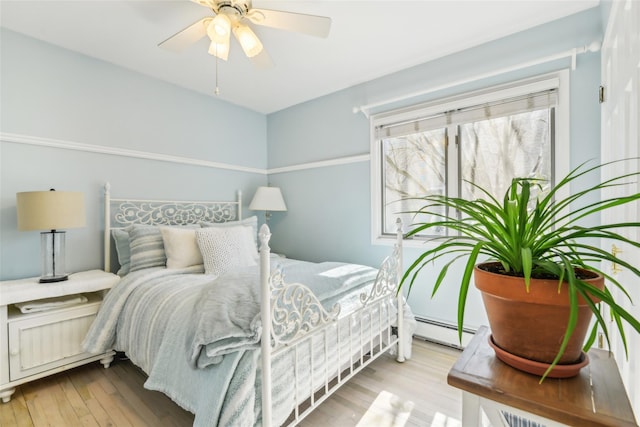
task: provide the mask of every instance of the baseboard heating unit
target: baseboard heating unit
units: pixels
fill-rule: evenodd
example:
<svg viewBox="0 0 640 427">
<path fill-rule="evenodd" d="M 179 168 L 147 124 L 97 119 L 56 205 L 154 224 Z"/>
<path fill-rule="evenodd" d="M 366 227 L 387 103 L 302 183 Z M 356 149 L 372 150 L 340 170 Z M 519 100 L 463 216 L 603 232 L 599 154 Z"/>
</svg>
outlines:
<svg viewBox="0 0 640 427">
<path fill-rule="evenodd" d="M 461 349 L 465 347 L 473 337 L 476 331 L 474 329 L 466 328 L 463 329 L 462 338 L 462 342 L 460 342 L 456 325 L 416 316 L 417 324 L 416 332 L 413 334 L 416 336 L 435 343 Z"/>
</svg>

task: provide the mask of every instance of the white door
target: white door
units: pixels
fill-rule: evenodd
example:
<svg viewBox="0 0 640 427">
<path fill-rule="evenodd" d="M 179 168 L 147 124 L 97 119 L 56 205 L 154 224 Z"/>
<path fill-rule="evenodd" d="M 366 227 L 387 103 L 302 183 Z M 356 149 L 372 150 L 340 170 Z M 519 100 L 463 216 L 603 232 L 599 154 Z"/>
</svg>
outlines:
<svg viewBox="0 0 640 427">
<path fill-rule="evenodd" d="M 639 126 L 640 118 L 640 2 L 631 0 L 613 2 L 602 48 L 602 78 L 604 89 L 604 102 L 602 106 L 602 162 L 639 156 L 640 138 Z M 633 407 L 636 418 L 640 420 L 640 335 L 629 327 L 625 328 L 629 353 L 627 360 L 615 323 L 611 323 L 609 329 L 612 334 L 611 341 L 611 350 L 614 354 Z M 636 318 L 640 317 L 640 279 L 614 265 L 602 266 L 615 275 L 618 281 L 624 285 L 631 295 L 634 305 L 628 302 L 620 304 Z M 619 208 L 602 216 L 602 222 L 640 221 L 640 203 Z M 640 259 L 640 250 L 629 246 L 617 244 L 614 248 L 612 243 L 604 241 L 602 248 L 608 251 L 619 251 L 619 256 L 631 263 L 637 263 Z M 623 188 L 614 188 L 603 192 L 602 197 L 607 198 L 625 194 L 632 194 L 640 191 L 640 185 L 634 183 Z M 603 172 L 602 179 L 625 172 L 620 166 Z M 640 232 L 627 230 L 620 233 L 634 241 L 640 241 Z M 625 162 L 625 168 L 627 172 L 640 169 L 640 161 Z M 624 299 L 620 291 L 611 289 L 618 302 Z"/>
</svg>

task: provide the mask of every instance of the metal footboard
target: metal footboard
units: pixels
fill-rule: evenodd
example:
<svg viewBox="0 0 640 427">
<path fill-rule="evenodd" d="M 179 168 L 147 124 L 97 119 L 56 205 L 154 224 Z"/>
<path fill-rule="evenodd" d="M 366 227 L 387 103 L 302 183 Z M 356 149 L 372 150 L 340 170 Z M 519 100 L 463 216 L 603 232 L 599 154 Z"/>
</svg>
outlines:
<svg viewBox="0 0 640 427">
<path fill-rule="evenodd" d="M 396 294 L 398 282 L 402 274 L 402 240 L 401 223 L 398 222 L 397 242 L 391 255 L 383 261 L 373 285 L 359 296 L 359 308 L 341 317 L 339 304 L 327 312 L 310 289 L 300 283 L 286 284 L 281 271 L 270 272 L 270 232 L 266 224 L 259 230 L 262 301 L 270 301 L 270 304 L 262 304 L 262 325 L 270 325 L 269 329 L 263 327 L 262 352 L 262 422 L 264 426 L 271 426 L 273 421 L 272 379 L 273 363 L 286 363 L 290 365 L 295 377 L 291 399 L 292 411 L 285 424 L 297 424 L 336 390 L 378 357 L 397 344 L 397 361 L 405 361 L 402 336 L 403 330 L 403 303 L 402 294 Z"/>
</svg>

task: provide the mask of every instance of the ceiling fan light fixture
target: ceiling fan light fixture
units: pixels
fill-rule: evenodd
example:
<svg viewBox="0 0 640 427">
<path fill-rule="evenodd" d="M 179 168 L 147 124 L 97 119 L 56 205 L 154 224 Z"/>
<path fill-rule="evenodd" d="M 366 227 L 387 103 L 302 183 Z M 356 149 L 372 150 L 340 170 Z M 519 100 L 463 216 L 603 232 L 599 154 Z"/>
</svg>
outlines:
<svg viewBox="0 0 640 427">
<path fill-rule="evenodd" d="M 230 44 L 228 38 L 225 42 L 219 43 L 215 41 L 211 41 L 208 51 L 208 53 L 218 58 L 226 61 L 228 58 L 230 48 Z"/>
<path fill-rule="evenodd" d="M 217 14 L 211 21 L 207 27 L 207 34 L 212 41 L 220 42 L 226 39 L 227 40 L 229 39 L 231 31 L 231 22 L 228 16 L 224 14 Z"/>
<path fill-rule="evenodd" d="M 259 54 L 263 49 L 263 45 L 253 31 L 247 26 L 243 24 L 238 24 L 233 28 L 233 32 L 235 36 L 240 44 L 247 57 L 251 58 Z"/>
<path fill-rule="evenodd" d="M 331 24 L 331 18 L 327 17 L 279 10 L 257 9 L 252 8 L 252 0 L 191 0 L 209 10 L 207 15 L 160 43 L 159 46 L 170 51 L 180 52 L 208 35 L 210 40 L 209 53 L 219 59 L 227 60 L 230 48 L 230 34 L 233 32 L 245 54 L 257 68 L 267 68 L 272 65 L 270 59 L 261 42 L 254 32 L 247 24 L 253 24 L 269 28 L 290 31 L 327 38 Z"/>
</svg>

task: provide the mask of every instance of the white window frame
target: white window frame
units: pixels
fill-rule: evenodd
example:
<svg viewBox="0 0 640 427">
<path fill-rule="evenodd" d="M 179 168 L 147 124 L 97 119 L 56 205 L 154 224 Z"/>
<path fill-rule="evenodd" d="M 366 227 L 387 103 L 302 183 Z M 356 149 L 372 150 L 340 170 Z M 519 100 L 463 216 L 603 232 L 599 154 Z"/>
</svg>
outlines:
<svg viewBox="0 0 640 427">
<path fill-rule="evenodd" d="M 555 141 L 553 157 L 554 161 L 554 174 L 556 178 L 565 176 L 570 170 L 570 75 L 568 68 L 556 72 L 476 91 L 395 110 L 372 115 L 370 120 L 371 186 L 371 230 L 372 244 L 393 245 L 396 237 L 382 234 L 382 193 L 383 189 L 382 178 L 382 160 L 381 145 L 376 138 L 376 127 L 383 125 L 414 120 L 455 109 L 466 108 L 556 88 L 558 95 L 555 120 Z M 448 165 L 452 178 L 447 183 L 449 194 L 458 194 L 458 163 Z M 423 247 L 434 244 L 422 239 L 405 239 L 405 247 Z M 447 151 L 448 159 L 457 159 L 457 144 L 448 144 Z M 568 196 L 569 189 L 562 189 L 558 195 L 559 199 Z"/>
</svg>

